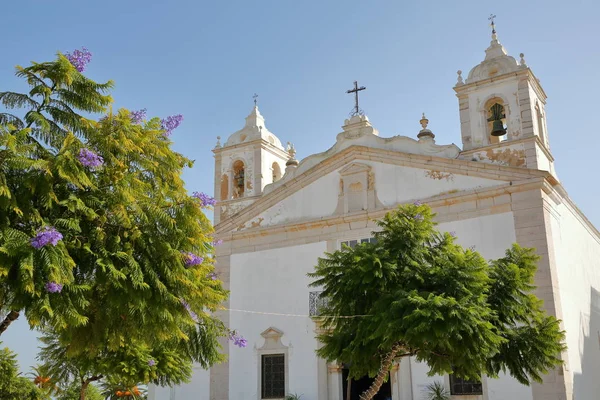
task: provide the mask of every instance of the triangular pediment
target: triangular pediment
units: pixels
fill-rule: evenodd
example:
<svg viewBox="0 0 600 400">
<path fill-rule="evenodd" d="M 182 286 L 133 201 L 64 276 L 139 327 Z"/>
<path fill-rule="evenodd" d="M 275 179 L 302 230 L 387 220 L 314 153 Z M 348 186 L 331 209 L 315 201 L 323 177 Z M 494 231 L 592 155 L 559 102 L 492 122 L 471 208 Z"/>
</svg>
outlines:
<svg viewBox="0 0 600 400">
<path fill-rule="evenodd" d="M 216 228 L 217 234 L 318 220 L 347 212 L 350 208 L 340 207 L 340 199 L 345 195 L 352 204 L 364 204 L 368 207 L 389 208 L 408 202 L 438 198 L 445 195 L 496 187 L 530 179 L 550 178 L 547 172 L 522 168 L 494 165 L 473 161 L 419 155 L 355 146 L 348 149 L 316 165 L 285 184 L 266 194 L 249 206 L 218 224 Z M 362 174 L 363 183 L 349 185 L 347 179 Z"/>
<path fill-rule="evenodd" d="M 266 339 L 271 338 L 278 338 L 282 337 L 284 333 L 280 330 L 274 327 L 269 327 L 269 328 L 262 332 L 260 335 Z"/>
<path fill-rule="evenodd" d="M 340 175 L 344 176 L 345 175 L 349 175 L 364 172 L 368 172 L 371 168 L 372 167 L 368 165 L 363 163 L 352 163 L 348 165 L 339 170 Z"/>
</svg>

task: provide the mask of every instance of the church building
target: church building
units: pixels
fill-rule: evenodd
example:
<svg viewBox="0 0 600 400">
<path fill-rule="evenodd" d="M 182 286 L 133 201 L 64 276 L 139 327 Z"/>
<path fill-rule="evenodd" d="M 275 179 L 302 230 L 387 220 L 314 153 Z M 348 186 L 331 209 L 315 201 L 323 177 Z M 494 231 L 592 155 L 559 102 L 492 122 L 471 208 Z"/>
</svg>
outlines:
<svg viewBox="0 0 600 400">
<path fill-rule="evenodd" d="M 206 371 L 198 367 L 190 384 L 171 388 L 150 387 L 150 400 L 245 400 L 284 399 L 287 394 L 301 395 L 301 400 L 353 400 L 371 384 L 368 377 L 354 383 L 351 398 L 346 398 L 346 369 L 343 360 L 328 362 L 316 356 L 319 305 L 323 300 L 307 276 L 325 253 L 373 239 L 374 222 L 399 205 L 419 201 L 432 206 L 441 231 L 455 232 L 459 245 L 473 247 L 487 259 L 500 258 L 513 243 L 535 248 L 541 257 L 536 277 L 537 293 L 548 313 L 561 320 L 568 348 L 561 356 L 565 364 L 544 376 L 544 383 L 525 386 L 506 374 L 495 380 L 482 375 L 480 382 L 465 381 L 452 376 L 427 376 L 428 367 L 412 358 L 404 358 L 392 367 L 389 379 L 375 399 L 382 400 L 422 400 L 427 385 L 435 381 L 444 383 L 455 400 L 592 400 L 600 397 L 600 233 L 574 204 L 559 181 L 555 171 L 546 122 L 546 93 L 521 53 L 519 61 L 506 53 L 494 30 L 484 60 L 463 77 L 460 70 L 454 88 L 458 101 L 462 146 L 437 144 L 424 114 L 412 135 L 383 137 L 357 106 L 329 149 L 297 161 L 293 145 L 284 146 L 279 138 L 268 130 L 256 104 L 246 119 L 244 127 L 215 147 L 215 237 L 224 241 L 216 250 L 216 269 L 231 295 L 219 317 L 248 340 L 246 349 L 222 342 L 229 360 Z"/>
</svg>

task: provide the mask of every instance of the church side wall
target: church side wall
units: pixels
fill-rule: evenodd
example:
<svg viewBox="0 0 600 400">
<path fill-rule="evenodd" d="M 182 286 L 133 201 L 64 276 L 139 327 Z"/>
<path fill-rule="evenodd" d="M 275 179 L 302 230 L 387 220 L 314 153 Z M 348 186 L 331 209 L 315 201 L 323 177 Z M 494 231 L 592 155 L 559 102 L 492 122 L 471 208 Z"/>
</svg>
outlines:
<svg viewBox="0 0 600 400">
<path fill-rule="evenodd" d="M 241 334 L 248 340 L 248 348 L 237 348 L 230 344 L 229 353 L 229 400 L 254 400 L 260 397 L 259 373 L 261 350 L 266 341 L 260 334 L 270 328 L 274 328 L 282 332 L 281 342 L 284 347 L 281 352 L 287 352 L 288 375 L 287 392 L 301 394 L 306 399 L 318 399 L 318 361 L 315 352 L 317 345 L 314 330 L 314 322 L 308 317 L 298 317 L 258 314 L 230 311 L 230 326 L 234 329 L 239 329 Z M 322 256 L 327 249 L 325 241 L 315 243 L 231 255 L 230 307 L 234 309 L 285 314 L 308 315 L 308 304 L 310 280 L 306 274 L 314 269 L 318 257 Z"/>
<path fill-rule="evenodd" d="M 565 369 L 565 373 L 571 374 L 573 383 L 573 399 L 589 399 L 596 398 L 600 392 L 600 381 L 597 377 L 597 373 L 600 369 L 600 350 L 598 342 L 600 338 L 600 238 L 583 221 L 579 214 L 567 202 L 555 207 L 552 220 L 552 237 L 556 259 L 558 277 L 563 314 L 563 319 L 568 349 L 568 364 Z"/>
</svg>

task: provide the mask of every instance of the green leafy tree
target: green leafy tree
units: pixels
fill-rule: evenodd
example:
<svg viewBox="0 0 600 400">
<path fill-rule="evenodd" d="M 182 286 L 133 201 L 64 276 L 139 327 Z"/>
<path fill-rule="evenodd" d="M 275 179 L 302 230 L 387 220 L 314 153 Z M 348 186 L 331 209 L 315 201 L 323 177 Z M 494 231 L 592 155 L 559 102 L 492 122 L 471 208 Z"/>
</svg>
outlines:
<svg viewBox="0 0 600 400">
<path fill-rule="evenodd" d="M 57 396 L 56 395 L 56 400 L 80 400 L 80 387 L 78 383 L 74 381 L 72 384 L 67 387 Z M 102 394 L 99 388 L 93 385 L 89 385 L 86 390 L 85 397 L 88 400 L 105 400 L 105 398 Z"/>
<path fill-rule="evenodd" d="M 71 374 L 87 385 L 105 375 L 130 382 L 179 383 L 189 378 L 194 360 L 205 366 L 222 360 L 217 339 L 228 333 L 221 322 L 211 315 L 228 295 L 215 277 L 212 257 L 212 226 L 202 210 L 215 202 L 203 194 L 188 194 L 181 176 L 183 169 L 193 165 L 192 161 L 171 149 L 170 133 L 182 120 L 181 116 L 145 119 L 145 111 L 111 110 L 110 83 L 98 84 L 81 74 L 90 54 L 79 52 L 17 70 L 30 86 L 29 93 L 0 92 L 0 101 L 10 112 L 0 113 L 0 313 L 6 316 L 0 323 L 0 335 L 23 311 L 30 325 L 51 335 L 45 354 L 57 353 L 77 367 Z M 58 367 L 47 357 L 41 357 L 55 373 Z"/>
<path fill-rule="evenodd" d="M 25 377 L 20 376 L 15 354 L 7 348 L 0 348 L 0 399 L 5 400 L 44 400 L 48 399 L 38 387 L 30 380 Z"/>
<path fill-rule="evenodd" d="M 429 365 L 431 375 L 450 373 L 469 379 L 480 379 L 481 373 L 495 378 L 500 371 L 507 371 L 524 385 L 532 380 L 541 381 L 541 375 L 561 363 L 559 356 L 564 349 L 564 334 L 559 327 L 559 321 L 543 312 L 541 301 L 531 292 L 538 259 L 533 250 L 514 245 L 502 258 L 488 262 L 473 250 L 455 244 L 453 234 L 437 232 L 430 207 L 418 204 L 401 206 L 377 222 L 382 231 L 374 233 L 377 243 L 365 243 L 352 248 L 347 247 L 319 259 L 315 272 L 309 275 L 316 279 L 312 285 L 323 288 L 323 294 L 330 302 L 322 309 L 324 333 L 318 336 L 324 346 L 316 352 L 326 360 L 341 360 L 350 364 L 350 376 L 357 379 L 365 375 L 375 377 L 373 385 L 360 396 L 361 400 L 370 400 L 379 391 L 395 359 L 411 356 Z"/>
</svg>

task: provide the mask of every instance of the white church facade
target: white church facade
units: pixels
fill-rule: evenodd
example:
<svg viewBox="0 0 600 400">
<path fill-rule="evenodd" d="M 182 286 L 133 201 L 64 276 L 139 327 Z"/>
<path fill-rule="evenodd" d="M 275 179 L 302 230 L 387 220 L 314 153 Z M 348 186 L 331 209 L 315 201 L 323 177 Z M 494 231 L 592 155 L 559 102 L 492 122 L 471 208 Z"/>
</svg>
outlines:
<svg viewBox="0 0 600 400">
<path fill-rule="evenodd" d="M 197 369 L 190 384 L 172 388 L 150 387 L 150 400 L 244 400 L 283 399 L 288 393 L 302 395 L 302 400 L 357 400 L 357 393 L 346 399 L 344 360 L 330 364 L 315 354 L 319 295 L 307 275 L 325 253 L 372 238 L 375 221 L 401 204 L 419 201 L 432 206 L 441 231 L 455 231 L 459 245 L 476 248 L 487 259 L 501 257 L 513 242 L 536 249 L 541 257 L 536 277 L 537 295 L 543 299 L 547 312 L 561 320 L 568 348 L 561 356 L 565 365 L 546 374 L 543 384 L 522 385 L 508 375 L 494 380 L 483 375 L 480 384 L 462 381 L 450 376 L 427 377 L 427 366 L 405 357 L 391 369 L 390 378 L 376 399 L 421 400 L 425 386 L 434 381 L 443 382 L 453 393 L 452 399 L 487 400 L 593 400 L 600 394 L 600 234 L 570 199 L 556 176 L 545 119 L 546 94 L 521 54 L 520 61 L 508 55 L 494 32 L 484 60 L 463 78 L 460 72 L 454 89 L 458 98 L 463 150 L 455 145 L 437 145 L 424 115 L 416 139 L 403 136 L 381 137 L 366 116 L 359 113 L 346 120 L 331 149 L 296 161 L 293 147 L 286 148 L 267 128 L 257 106 L 250 112 L 244 127 L 215 148 L 215 226 L 217 238 L 225 240 L 216 253 L 217 273 L 231 294 L 220 317 L 248 340 L 248 348 L 239 348 L 223 342 L 229 361 L 207 370 Z M 368 384 L 366 380 L 357 382 L 357 386 Z"/>
</svg>

